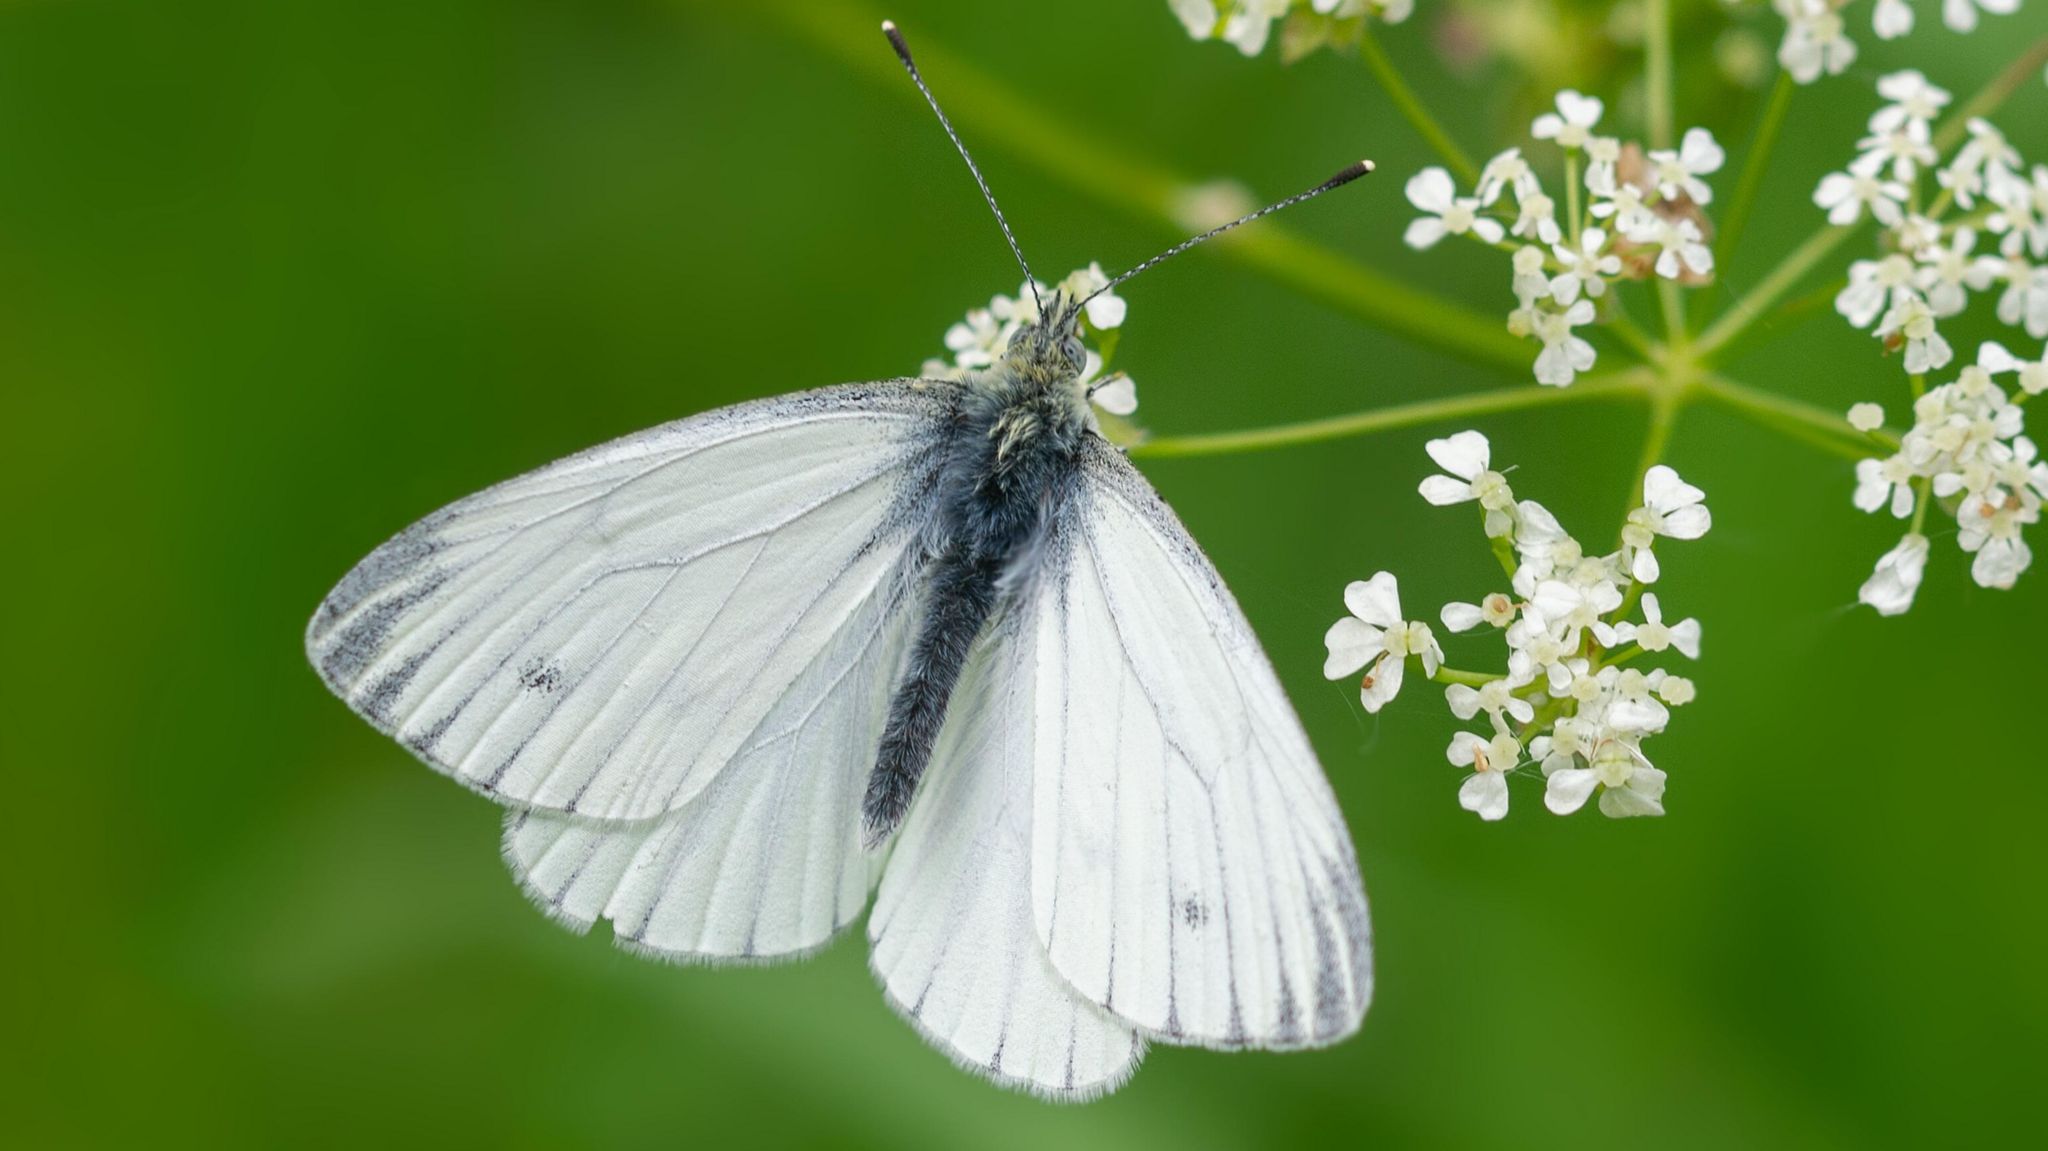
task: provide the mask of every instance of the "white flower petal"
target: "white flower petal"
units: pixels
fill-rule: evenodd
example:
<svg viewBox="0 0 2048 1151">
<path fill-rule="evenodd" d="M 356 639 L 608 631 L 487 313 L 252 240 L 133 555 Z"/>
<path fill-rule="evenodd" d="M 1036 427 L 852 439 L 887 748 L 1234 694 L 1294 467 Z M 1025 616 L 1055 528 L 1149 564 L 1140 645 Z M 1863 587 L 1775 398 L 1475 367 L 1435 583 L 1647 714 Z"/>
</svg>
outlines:
<svg viewBox="0 0 2048 1151">
<path fill-rule="evenodd" d="M 1447 506 L 1469 501 L 1476 498 L 1470 484 L 1445 475 L 1435 474 L 1424 479 L 1418 487 L 1419 492 L 1427 502 L 1437 506 Z"/>
<path fill-rule="evenodd" d="M 1405 661 L 1383 656 L 1373 667 L 1361 689 L 1361 703 L 1369 713 L 1376 713 L 1397 695 L 1404 679 Z"/>
<path fill-rule="evenodd" d="M 1478 711 L 1480 696 L 1477 690 L 1465 684 L 1451 684 L 1446 689 L 1446 702 L 1453 714 L 1460 720 L 1471 720 Z"/>
<path fill-rule="evenodd" d="M 1675 470 L 1666 465 L 1653 465 L 1646 473 L 1643 484 L 1645 505 L 1663 513 L 1682 506 L 1699 504 L 1706 497 L 1702 490 L 1684 482 Z"/>
<path fill-rule="evenodd" d="M 1112 293 L 1096 296 L 1087 303 L 1085 310 L 1088 325 L 1098 331 L 1116 328 L 1123 323 L 1127 312 L 1127 302 Z"/>
<path fill-rule="evenodd" d="M 1486 437 L 1475 430 L 1465 430 L 1446 438 L 1428 440 L 1425 447 L 1430 458 L 1447 472 L 1469 482 L 1490 466 L 1490 444 Z"/>
<path fill-rule="evenodd" d="M 1462 808 L 1477 814 L 1485 821 L 1498 821 L 1509 812 L 1509 792 L 1505 776 L 1496 771 L 1476 771 L 1466 779 L 1459 789 L 1459 803 Z"/>
<path fill-rule="evenodd" d="M 1632 578 L 1643 584 L 1655 583 L 1660 577 L 1661 573 L 1659 561 L 1651 548 L 1642 548 L 1636 550 L 1632 558 L 1631 571 Z"/>
<path fill-rule="evenodd" d="M 1414 207 L 1423 211 L 1440 214 L 1452 208 L 1455 197 L 1455 186 L 1448 171 L 1440 167 L 1428 167 L 1409 179 L 1405 188 L 1407 198 Z"/>
<path fill-rule="evenodd" d="M 1398 627 L 1404 622 L 1401 615 L 1396 577 L 1382 570 L 1366 581 L 1354 581 L 1347 586 L 1344 595 L 1345 606 L 1359 619 L 1383 629 Z"/>
<path fill-rule="evenodd" d="M 1453 602 L 1443 606 L 1439 616 L 1446 629 L 1454 633 L 1460 633 L 1470 630 L 1484 621 L 1484 611 L 1479 605 L 1459 602 Z"/>
<path fill-rule="evenodd" d="M 1119 374 L 1100 384 L 1090 392 L 1090 400 L 1105 411 L 1118 416 L 1128 417 L 1134 413 L 1138 405 L 1135 383 L 1127 376 Z"/>
<path fill-rule="evenodd" d="M 1693 540 L 1702 537 L 1711 527 L 1711 516 L 1707 508 L 1701 505 L 1695 504 L 1679 508 L 1665 515 L 1661 534 L 1676 540 Z"/>
<path fill-rule="evenodd" d="M 1379 630 L 1356 618 L 1345 617 L 1332 625 L 1326 633 L 1325 641 L 1327 652 L 1324 674 L 1329 679 L 1339 679 L 1355 673 L 1384 652 L 1384 639 Z"/>
<path fill-rule="evenodd" d="M 1549 772 L 1546 783 L 1545 805 L 1552 812 L 1561 815 L 1569 815 L 1580 809 L 1593 792 L 1597 783 L 1597 773 L 1591 769 L 1577 768 L 1566 768 Z"/>
</svg>

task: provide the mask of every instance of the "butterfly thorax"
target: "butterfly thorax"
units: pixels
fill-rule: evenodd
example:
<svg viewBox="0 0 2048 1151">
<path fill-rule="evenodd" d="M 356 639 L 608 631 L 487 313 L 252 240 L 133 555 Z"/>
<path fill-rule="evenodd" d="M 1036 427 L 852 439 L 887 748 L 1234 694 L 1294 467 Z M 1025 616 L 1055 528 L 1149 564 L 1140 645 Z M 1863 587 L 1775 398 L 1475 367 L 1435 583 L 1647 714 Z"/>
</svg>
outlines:
<svg viewBox="0 0 2048 1151">
<path fill-rule="evenodd" d="M 1048 320 L 1020 328 L 1000 362 L 965 379 L 940 486 L 943 493 L 937 527 L 921 577 L 924 607 L 918 630 L 895 693 L 864 803 L 865 831 L 870 844 L 879 844 L 900 825 L 925 769 L 952 691 L 971 648 L 1009 595 L 1030 584 L 1044 535 L 1076 474 L 1078 454 L 1091 429 L 1080 383 L 1085 357 L 1078 338 L 1078 305 L 1062 296 L 1047 310 Z"/>
</svg>

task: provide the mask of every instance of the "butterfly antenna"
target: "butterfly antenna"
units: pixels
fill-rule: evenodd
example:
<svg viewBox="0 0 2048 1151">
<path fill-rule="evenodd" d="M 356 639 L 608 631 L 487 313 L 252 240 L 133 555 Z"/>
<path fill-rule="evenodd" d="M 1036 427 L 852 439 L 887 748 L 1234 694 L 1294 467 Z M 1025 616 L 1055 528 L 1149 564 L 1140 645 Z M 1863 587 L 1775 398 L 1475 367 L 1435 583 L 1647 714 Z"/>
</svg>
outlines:
<svg viewBox="0 0 2048 1151">
<path fill-rule="evenodd" d="M 947 135 L 966 164 L 997 221 L 1002 233 L 1025 276 L 1027 285 L 1041 313 L 1044 305 L 1039 297 L 1038 284 L 1030 269 L 1021 249 L 984 176 L 918 70 L 907 44 L 893 21 L 884 20 L 882 29 L 903 65 L 937 117 Z"/>
<path fill-rule="evenodd" d="M 1202 243 L 1231 230 L 1343 186 L 1373 171 L 1375 166 L 1371 160 L 1361 160 L 1343 169 L 1319 185 L 1192 237 L 1117 276 L 1084 300 L 1082 304 L 1112 290 L 1141 273 Z"/>
</svg>

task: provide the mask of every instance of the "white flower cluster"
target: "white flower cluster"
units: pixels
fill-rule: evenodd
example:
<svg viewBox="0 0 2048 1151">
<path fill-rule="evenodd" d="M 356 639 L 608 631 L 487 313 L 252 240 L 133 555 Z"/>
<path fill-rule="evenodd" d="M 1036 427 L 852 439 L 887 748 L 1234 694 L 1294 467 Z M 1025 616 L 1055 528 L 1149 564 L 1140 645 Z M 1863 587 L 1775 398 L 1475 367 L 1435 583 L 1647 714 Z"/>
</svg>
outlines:
<svg viewBox="0 0 2048 1151">
<path fill-rule="evenodd" d="M 1693 619 L 1667 623 L 1658 595 L 1643 589 L 1661 575 L 1653 551 L 1657 538 L 1696 540 L 1712 526 L 1703 493 L 1660 464 L 1644 480 L 1644 503 L 1629 514 L 1618 551 L 1590 556 L 1546 508 L 1532 500 L 1517 500 L 1503 475 L 1491 466 L 1489 441 L 1475 430 L 1428 443 L 1429 456 L 1447 473 L 1423 480 L 1420 493 L 1435 506 L 1476 502 L 1509 577 L 1511 591 L 1495 591 L 1476 603 L 1448 603 L 1440 611 L 1441 624 L 1453 634 L 1489 627 L 1506 640 L 1505 674 L 1451 671 L 1430 624 L 1403 618 L 1395 577 L 1384 571 L 1346 588 L 1347 615 L 1326 632 L 1326 678 L 1339 679 L 1364 671 L 1360 701 L 1375 713 L 1399 692 L 1407 659 L 1417 658 L 1425 675 L 1447 681 L 1446 701 L 1457 720 L 1469 722 L 1484 714 L 1485 730 L 1456 732 L 1446 754 L 1452 765 L 1472 769 L 1459 793 L 1460 805 L 1491 822 L 1508 813 L 1508 776 L 1534 764 L 1545 780 L 1545 805 L 1556 814 L 1571 814 L 1598 792 L 1600 810 L 1611 817 L 1663 814 L 1665 775 L 1643 754 L 1643 741 L 1665 729 L 1672 709 L 1694 699 L 1693 682 L 1670 672 L 1622 666 L 1642 655 L 1674 650 L 1691 660 L 1699 656 L 1700 624 Z M 1628 618 L 1639 603 L 1641 620 Z"/>
<path fill-rule="evenodd" d="M 1847 286 L 1836 296 L 1835 309 L 1858 328 L 1870 328 L 1891 350 L 1903 350 L 1905 371 L 1915 375 L 1944 368 L 1954 355 L 1937 322 L 1965 311 L 1972 294 L 1999 290 L 1996 317 L 2037 339 L 2048 338 L 2048 262 L 2048 224 L 2048 165 L 2027 166 L 1995 126 L 1979 118 L 1969 121 L 1969 135 L 1944 165 L 1933 147 L 1931 123 L 1951 97 L 1914 70 L 1882 76 L 1877 89 L 1889 101 L 1872 116 L 1857 158 L 1843 171 L 1824 176 L 1813 197 L 1834 224 L 1851 224 L 1868 214 L 1884 228 L 1885 256 L 1852 263 Z M 1922 211 L 1929 174 L 1940 190 Z M 1976 250 L 1986 237 L 1993 241 L 1990 251 Z"/>
<path fill-rule="evenodd" d="M 1258 55 L 1271 39 L 1275 24 L 1281 25 L 1280 43 L 1284 58 L 1293 60 L 1324 46 L 1345 47 L 1354 43 L 1365 20 L 1375 18 L 1387 24 L 1400 24 L 1412 14 L 1414 0 L 1168 0 L 1172 9 L 1193 39 L 1227 41 L 1248 57 Z"/>
<path fill-rule="evenodd" d="M 1019 327 L 1039 319 L 1038 307 L 1028 284 L 1021 285 L 1016 296 L 996 295 L 987 307 L 973 309 L 945 332 L 944 342 L 952 358 L 930 358 L 923 363 L 920 374 L 926 378 L 956 379 L 991 366 L 1002 356 Z M 1127 303 L 1113 292 L 1096 296 L 1084 307 L 1082 331 L 1086 357 L 1081 383 L 1094 405 L 1115 416 L 1129 417 L 1137 408 L 1135 383 L 1123 372 L 1101 376 L 1114 342 L 1101 337 L 1120 327 L 1126 317 Z M 1070 298 L 1086 298 L 1106 286 L 1109 280 L 1097 262 L 1073 272 L 1056 286 L 1038 285 L 1040 296 L 1050 300 L 1056 290 Z"/>
<path fill-rule="evenodd" d="M 2048 389 L 2048 353 L 2039 361 L 2023 361 L 1996 343 L 1981 344 L 1976 363 L 1962 369 L 1956 381 L 1926 391 L 1913 403 L 1914 424 L 1891 457 L 1866 459 L 1858 463 L 1854 505 L 1869 513 L 1888 507 L 1896 518 L 1913 517 L 1912 529 L 1884 556 L 1859 592 L 1859 600 L 1887 616 L 1903 614 L 1912 604 L 1924 574 L 1931 543 L 1922 530 L 1928 508 L 1935 503 L 1956 519 L 1960 549 L 1975 556 L 1970 571 L 1977 585 L 2009 590 L 2032 560 L 2021 529 L 2040 521 L 2043 500 L 2048 500 L 2048 467 L 2024 431 L 2024 402 Z M 1859 404 L 1851 413 L 1851 424 L 1868 431 L 1882 425 L 1883 413 L 1875 404 Z M 2021 392 L 2014 398 L 1998 385 L 1997 377 L 2015 374 Z"/>
<path fill-rule="evenodd" d="M 1531 126 L 1534 139 L 1552 141 L 1565 152 L 1568 181 L 1582 181 L 1589 205 L 1584 213 L 1561 208 L 1516 146 L 1488 161 L 1471 196 L 1460 196 L 1449 172 L 1439 167 L 1426 168 L 1407 182 L 1406 197 L 1425 215 L 1410 222 L 1404 238 L 1412 248 L 1427 249 L 1448 235 L 1464 235 L 1513 252 L 1512 289 L 1518 303 L 1507 318 L 1510 332 L 1542 344 L 1533 367 L 1538 383 L 1565 387 L 1597 361 L 1595 348 L 1574 330 L 1594 322 L 1611 280 L 1659 277 L 1692 284 L 1703 282 L 1715 268 L 1703 207 L 1713 199 L 1705 178 L 1723 167 L 1725 152 L 1706 129 L 1687 130 L 1678 149 L 1650 151 L 1593 133 L 1604 111 L 1601 100 L 1568 89 L 1555 96 L 1556 111 L 1539 116 Z M 1578 204 L 1577 188 L 1570 188 L 1567 205 Z"/>
<path fill-rule="evenodd" d="M 1810 84 L 1823 75 L 1839 75 L 1857 58 L 1857 45 L 1848 38 L 1842 12 L 1853 0 L 1773 0 L 1773 5 L 1788 24 L 1778 55 L 1781 64 L 1797 83 Z M 2001 15 L 2017 12 L 2022 0 L 1942 0 L 1942 20 L 1951 30 L 1968 33 L 1977 27 L 1978 10 Z M 1872 26 L 1879 39 L 1891 40 L 1908 34 L 1915 25 L 1914 5 L 1907 0 L 1875 0 L 1872 11 Z"/>
</svg>

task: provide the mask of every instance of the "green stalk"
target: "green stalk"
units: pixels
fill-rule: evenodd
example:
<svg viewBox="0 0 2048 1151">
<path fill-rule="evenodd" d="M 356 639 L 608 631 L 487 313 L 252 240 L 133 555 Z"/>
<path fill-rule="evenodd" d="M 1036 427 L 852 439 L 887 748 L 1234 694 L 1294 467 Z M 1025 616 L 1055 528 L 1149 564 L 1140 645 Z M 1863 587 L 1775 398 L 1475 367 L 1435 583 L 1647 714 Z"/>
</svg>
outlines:
<svg viewBox="0 0 2048 1151">
<path fill-rule="evenodd" d="M 977 143 L 985 140 L 1006 148 L 1067 188 L 1182 235 L 1187 228 L 1180 215 L 1186 196 L 1199 185 L 1136 156 L 1129 146 L 1107 142 L 1044 112 L 1014 90 L 985 75 L 921 33 L 913 38 L 921 68 L 966 136 Z M 1506 332 L 1503 322 L 1332 252 L 1269 220 L 1204 247 L 1264 274 L 1274 281 L 1345 312 L 1366 323 L 1472 362 L 1524 373 L 1529 359 L 1526 344 Z M 796 0 L 759 0 L 745 5 L 720 6 L 736 14 L 765 16 L 777 28 L 916 103 L 922 102 L 877 31 L 880 17 L 864 5 L 800 3 Z"/>
<path fill-rule="evenodd" d="M 1167 458 L 1231 454 L 1320 442 L 1440 422 L 1470 416 L 1642 394 L 1645 375 L 1640 369 L 1584 378 L 1566 388 L 1527 385 L 1374 409 L 1335 417 L 1243 431 L 1162 437 L 1144 441 L 1128 449 L 1132 456 Z"/>
<path fill-rule="evenodd" d="M 2048 36 L 2044 36 L 1977 92 L 1949 117 L 1933 137 L 1933 145 L 1939 153 L 1946 155 L 1966 135 L 1968 120 L 1987 117 L 1994 112 L 2021 86 L 2040 76 L 2044 66 L 2048 64 Z"/>
<path fill-rule="evenodd" d="M 1581 187 L 1578 168 L 1578 150 L 1570 149 L 1565 152 L 1565 176 L 1567 196 L 1567 225 L 1571 246 L 1575 251 L 1580 249 L 1583 224 L 1581 205 Z"/>
<path fill-rule="evenodd" d="M 1845 418 L 1811 404 L 1746 386 L 1718 375 L 1708 375 L 1696 384 L 1700 393 L 1758 424 L 1801 440 L 1830 453 L 1852 459 L 1861 459 L 1872 455 L 1872 442 L 1895 450 L 1899 442 L 1887 432 L 1864 433 L 1850 426 Z"/>
<path fill-rule="evenodd" d="M 1656 361 L 1662 354 L 1654 342 L 1633 320 L 1628 314 L 1616 306 L 1605 319 L 1603 326 L 1624 343 L 1645 361 Z M 1610 290 L 1609 295 L 1613 296 L 1614 292 Z"/>
<path fill-rule="evenodd" d="M 1643 483 L 1648 471 L 1661 461 L 1668 445 L 1679 414 L 1685 405 L 1683 398 L 1667 395 L 1659 395 L 1652 407 L 1650 420 L 1636 470 L 1636 480 L 1634 490 L 1635 506 L 1641 506 L 1645 498 Z"/>
<path fill-rule="evenodd" d="M 1694 354 L 1704 362 L 1746 330 L 1815 266 L 1860 229 L 1861 221 L 1856 224 L 1824 226 L 1788 255 L 1729 311 L 1707 328 L 1695 345 Z"/>
<path fill-rule="evenodd" d="M 1722 264 L 1730 259 L 1751 215 L 1767 164 L 1781 130 L 1796 84 L 1788 74 L 1780 71 L 1744 162 L 1744 166 L 1723 221 L 1718 240 Z"/>
<path fill-rule="evenodd" d="M 1446 164 L 1462 185 L 1471 186 L 1477 183 L 1479 170 L 1429 112 L 1407 83 L 1379 43 L 1369 18 L 1361 24 L 1360 53 L 1382 88 L 1401 114 Z"/>
<path fill-rule="evenodd" d="M 1503 674 L 1464 671 L 1440 666 L 1437 672 L 1429 677 L 1434 682 L 1450 684 L 1462 684 L 1474 687 L 1479 687 L 1491 682 L 1505 678 Z"/>
<path fill-rule="evenodd" d="M 1683 301 L 1678 285 L 1674 280 L 1657 277 L 1656 290 L 1660 302 L 1665 330 L 1665 343 L 1675 349 L 1684 349 L 1690 345 L 1690 340 Z"/>
<path fill-rule="evenodd" d="M 1669 0 L 1646 0 L 1646 93 L 1648 126 L 1652 147 L 1662 149 L 1671 148 L 1673 140 L 1673 82 L 1670 5 Z"/>
</svg>

